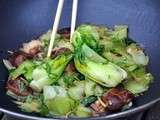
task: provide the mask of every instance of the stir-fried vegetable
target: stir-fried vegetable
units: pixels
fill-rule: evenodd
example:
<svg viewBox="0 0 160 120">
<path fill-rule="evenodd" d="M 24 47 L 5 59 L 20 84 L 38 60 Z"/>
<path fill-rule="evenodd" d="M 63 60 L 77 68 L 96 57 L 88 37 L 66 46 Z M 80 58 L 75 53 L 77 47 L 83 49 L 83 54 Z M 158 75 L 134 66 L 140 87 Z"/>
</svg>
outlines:
<svg viewBox="0 0 160 120">
<path fill-rule="evenodd" d="M 116 65 L 109 62 L 110 63 L 104 64 L 100 63 L 96 63 L 87 59 L 85 59 L 84 64 L 81 64 L 80 61 L 76 60 L 75 59 L 76 68 L 83 74 L 87 77 L 96 82 L 100 84 L 101 85 L 108 87 L 114 87 L 118 85 L 120 83 L 127 77 L 127 73 L 122 69 Z"/>
<path fill-rule="evenodd" d="M 80 105 L 77 107 L 76 114 L 78 117 L 87 117 L 91 116 L 92 112 L 91 113 L 91 109 L 88 108 L 83 106 L 84 105 Z"/>
<path fill-rule="evenodd" d="M 84 89 L 85 85 L 84 81 L 79 82 L 75 83 L 78 85 L 72 87 L 68 89 L 68 93 L 71 98 L 75 100 L 79 100 L 83 98 L 84 94 Z"/>
<path fill-rule="evenodd" d="M 83 104 L 83 105 L 88 107 L 88 106 L 97 100 L 97 97 L 95 96 L 90 96 L 88 97 L 87 97 L 81 100 L 81 104 Z"/>
<path fill-rule="evenodd" d="M 86 96 L 89 96 L 94 95 L 96 84 L 96 83 L 89 80 L 86 80 L 85 83 L 85 92 Z"/>
<path fill-rule="evenodd" d="M 146 73 L 145 69 L 144 68 L 140 68 L 136 70 L 132 73 L 131 77 L 132 76 L 134 78 L 125 82 L 124 83 L 124 87 L 128 90 L 132 92 L 134 94 L 138 94 L 143 92 L 147 90 L 148 90 L 149 86 L 149 85 L 152 81 L 153 80 L 153 76 L 149 73 Z"/>
<path fill-rule="evenodd" d="M 127 51 L 132 57 L 135 63 L 139 65 L 144 65 L 144 66 L 148 64 L 149 59 L 147 55 L 146 57 L 142 49 L 135 44 L 132 44 L 127 47 Z"/>
<path fill-rule="evenodd" d="M 91 81 L 93 80 L 86 79 L 85 82 L 85 93 L 86 97 L 93 96 L 91 95 L 100 96 L 102 95 L 104 91 L 102 87 L 100 85 L 96 84 L 96 82 Z"/>
<path fill-rule="evenodd" d="M 43 102 L 43 98 L 42 95 L 39 95 L 35 96 L 29 95 L 26 99 L 26 100 L 21 102 L 19 101 L 14 102 L 18 105 L 19 109 L 20 107 L 23 111 L 28 112 L 32 113 L 30 112 L 36 112 L 41 114 L 42 115 L 48 115 L 49 112 L 47 107 L 45 106 Z"/>
<path fill-rule="evenodd" d="M 36 91 L 40 91 L 42 90 L 44 86 L 53 84 L 53 83 L 57 82 L 58 78 L 59 79 L 63 72 L 66 66 L 72 58 L 72 55 L 70 54 L 68 55 L 61 55 L 57 57 L 53 60 L 46 60 L 44 64 L 41 66 L 45 66 L 42 68 L 38 66 L 33 72 L 32 77 L 33 79 L 30 84 L 30 87 L 36 90 Z"/>
<path fill-rule="evenodd" d="M 77 32 L 79 33 L 83 43 L 85 43 L 90 47 L 98 52 L 99 52 L 100 48 L 100 46 L 98 44 L 99 37 L 98 33 L 92 26 L 88 25 L 81 25 L 81 26 L 77 28 Z"/>
<path fill-rule="evenodd" d="M 128 27 L 125 25 L 117 25 L 112 29 L 102 26 L 90 25 L 84 24 L 77 27 L 70 43 L 70 29 L 66 28 L 59 30 L 56 37 L 50 59 L 45 57 L 47 51 L 51 33 L 51 30 L 39 38 L 28 43 L 23 44 L 23 48 L 13 53 L 9 59 L 10 60 L 2 60 L 9 71 L 9 76 L 6 87 L 7 89 L 7 94 L 16 100 L 15 102 L 24 112 L 35 112 L 40 114 L 43 116 L 49 116 L 54 117 L 55 115 L 69 117 L 67 116 L 89 117 L 94 115 L 98 115 L 103 112 L 108 111 L 115 112 L 113 111 L 123 110 L 128 104 L 132 103 L 133 98 L 148 90 L 150 84 L 153 80 L 152 74 L 147 71 L 145 67 L 148 66 L 149 58 L 141 47 L 135 42 L 128 37 Z"/>
<path fill-rule="evenodd" d="M 11 71 L 10 77 L 14 80 L 21 75 L 24 75 L 25 78 L 27 78 L 25 79 L 29 81 L 32 80 L 32 73 L 34 69 L 34 65 L 32 61 L 26 60 L 28 61 L 25 61 L 16 69 L 12 72 Z"/>
<path fill-rule="evenodd" d="M 74 47 L 75 46 L 79 47 L 77 53 L 75 53 L 76 55 L 74 59 L 75 65 L 78 71 L 85 75 L 85 76 L 98 83 L 104 86 L 109 87 L 114 87 L 119 84 L 123 80 L 127 77 L 127 73 L 123 69 L 116 65 L 110 62 L 106 62 L 108 61 L 106 60 L 90 49 L 88 48 L 88 47 L 85 43 L 83 46 L 82 41 L 83 41 L 80 33 L 76 32 L 73 38 Z M 92 59 L 90 56 L 95 56 L 96 58 L 96 62 L 93 57 Z M 87 53 L 88 51 L 85 51 L 85 49 L 88 49 L 89 49 L 89 50 L 89 53 Z M 97 56 L 99 57 L 96 57 Z M 98 61 L 100 62 L 97 62 Z"/>
<path fill-rule="evenodd" d="M 58 79 L 58 83 L 60 86 L 67 87 L 73 86 L 75 84 L 74 81 L 78 79 L 77 76 L 78 75 L 72 74 L 73 75 L 63 74 L 59 80 Z"/>
<path fill-rule="evenodd" d="M 75 101 L 68 97 L 67 93 L 66 95 L 66 90 L 63 88 L 59 86 L 46 86 L 44 89 L 44 94 L 43 92 L 44 98 L 44 102 L 48 108 L 50 113 L 51 114 L 56 115 L 54 114 L 61 115 L 65 115 L 73 110 L 76 105 Z"/>
</svg>

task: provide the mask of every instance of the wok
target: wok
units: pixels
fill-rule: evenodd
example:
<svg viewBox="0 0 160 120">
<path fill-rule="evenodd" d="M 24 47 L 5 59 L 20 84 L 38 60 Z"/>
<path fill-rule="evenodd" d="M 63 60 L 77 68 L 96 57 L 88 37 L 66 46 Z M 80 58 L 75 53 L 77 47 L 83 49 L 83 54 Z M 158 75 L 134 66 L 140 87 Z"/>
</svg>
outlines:
<svg viewBox="0 0 160 120">
<path fill-rule="evenodd" d="M 143 96 L 138 97 L 134 100 L 133 107 L 128 110 L 122 112 L 118 112 L 110 115 L 105 115 L 98 117 L 86 118 L 89 119 L 113 119 L 122 117 L 130 115 L 144 110 L 151 106 L 159 100 L 160 100 L 160 6 L 160 0 L 79 0 L 78 16 L 77 20 L 77 24 L 86 23 L 91 23 L 105 25 L 111 27 L 116 24 L 125 24 L 129 26 L 129 36 L 141 45 L 146 51 L 150 58 L 150 63 L 148 69 L 154 76 L 154 81 L 147 92 L 145 92 Z M 7 71 L 2 63 L 2 59 L 7 57 L 7 51 L 17 49 L 22 43 L 36 38 L 47 31 L 52 26 L 56 8 L 58 0 L 0 0 L 0 57 L 1 61 L 0 66 L 0 111 L 15 117 L 15 118 L 30 119 L 41 119 L 45 120 L 46 119 L 38 116 L 38 115 L 31 113 L 32 114 L 25 113 L 19 110 L 13 102 L 11 102 L 11 98 L 5 94 L 5 82 L 7 78 Z M 72 0 L 65 0 L 65 3 L 61 20 L 60 24 L 60 28 L 69 26 L 71 13 Z"/>
</svg>

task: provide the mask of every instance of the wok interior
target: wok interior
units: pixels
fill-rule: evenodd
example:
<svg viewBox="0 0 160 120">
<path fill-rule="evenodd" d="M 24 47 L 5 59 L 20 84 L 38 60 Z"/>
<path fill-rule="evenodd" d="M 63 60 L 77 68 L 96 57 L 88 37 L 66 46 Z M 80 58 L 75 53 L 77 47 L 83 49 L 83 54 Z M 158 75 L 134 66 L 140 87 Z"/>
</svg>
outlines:
<svg viewBox="0 0 160 120">
<path fill-rule="evenodd" d="M 160 97 L 160 91 L 159 93 L 160 85 L 160 74 L 159 70 L 160 66 L 160 39 L 160 21 L 159 23 L 160 18 L 158 5 L 160 5 L 160 0 L 154 0 L 153 1 L 147 0 L 133 0 L 135 1 L 129 0 L 118 1 L 116 0 L 80 0 L 79 6 L 77 24 L 86 23 L 91 23 L 105 25 L 111 27 L 116 24 L 125 24 L 129 26 L 129 36 L 135 40 L 144 48 L 150 59 L 150 63 L 148 69 L 152 73 L 154 77 L 154 81 L 148 91 L 144 95 L 139 97 L 135 99 L 134 103 L 133 108 L 146 104 Z M 23 43 L 32 39 L 36 38 L 40 35 L 46 32 L 51 27 L 53 22 L 53 18 L 56 8 L 58 0 L 43 0 L 35 1 L 31 0 L 23 1 L 15 0 L 13 1 L 7 0 L 5 1 L 0 1 L 0 17 L 0 26 L 4 29 L 0 29 L 0 42 L 1 40 L 0 49 L 0 56 L 1 60 L 0 65 L 0 107 L 9 110 L 21 113 L 21 112 L 11 100 L 5 93 L 5 81 L 7 78 L 7 71 L 3 65 L 2 59 L 7 57 L 7 51 L 10 50 L 16 49 Z M 64 27 L 69 26 L 70 21 L 71 7 L 71 0 L 66 0 L 65 7 L 63 10 L 60 27 Z"/>
</svg>

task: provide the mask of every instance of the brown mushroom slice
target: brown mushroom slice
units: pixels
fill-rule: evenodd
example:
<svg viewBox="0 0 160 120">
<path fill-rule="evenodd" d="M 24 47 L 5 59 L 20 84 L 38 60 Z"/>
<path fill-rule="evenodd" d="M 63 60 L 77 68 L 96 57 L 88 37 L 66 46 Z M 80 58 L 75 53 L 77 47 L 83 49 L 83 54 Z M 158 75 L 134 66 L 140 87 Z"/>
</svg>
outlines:
<svg viewBox="0 0 160 120">
<path fill-rule="evenodd" d="M 131 101 L 132 101 L 133 97 L 133 94 L 128 91 L 124 89 L 119 87 L 120 88 L 114 88 L 107 92 L 108 93 L 103 94 L 102 99 L 104 102 L 108 104 L 107 109 L 111 111 L 114 111 L 122 109 L 123 106 L 127 104 Z"/>
<path fill-rule="evenodd" d="M 121 110 L 123 107 L 124 106 L 131 102 L 132 101 L 134 97 L 133 94 L 126 90 L 122 88 L 118 87 L 117 88 L 113 88 L 105 93 L 103 95 L 101 98 L 91 105 L 91 108 L 95 111 L 99 113 L 99 112 L 103 112 L 104 110 L 107 111 L 114 111 Z"/>
<path fill-rule="evenodd" d="M 64 71 L 65 73 L 71 75 L 75 73 L 76 71 L 76 69 L 73 61 L 71 61 L 67 66 Z"/>
<path fill-rule="evenodd" d="M 31 88 L 30 88 L 26 85 L 25 84 L 23 81 L 18 78 L 19 79 L 13 80 L 8 80 L 7 83 L 7 87 L 6 85 L 7 90 L 9 90 L 18 96 L 27 96 L 33 92 Z M 22 85 L 23 83 L 24 87 L 23 89 L 21 88 L 20 87 L 20 83 Z"/>
<path fill-rule="evenodd" d="M 31 55 L 24 53 L 26 52 L 20 51 L 16 51 L 18 52 L 14 52 L 10 57 L 9 60 L 11 64 L 15 67 L 17 67 L 27 59 L 31 59 L 33 57 Z"/>
<path fill-rule="evenodd" d="M 52 58 L 56 58 L 58 56 L 62 54 L 71 52 L 69 48 L 61 47 L 53 49 L 51 56 Z"/>
<path fill-rule="evenodd" d="M 24 52 L 33 56 L 37 55 L 41 50 L 42 46 L 42 45 L 41 41 L 37 40 L 33 40 L 27 43 L 25 43 L 24 42 L 23 47 L 21 50 Z"/>
<path fill-rule="evenodd" d="M 62 37 L 66 39 L 70 39 L 70 28 L 63 28 L 59 30 L 58 31 L 58 32 Z"/>
</svg>

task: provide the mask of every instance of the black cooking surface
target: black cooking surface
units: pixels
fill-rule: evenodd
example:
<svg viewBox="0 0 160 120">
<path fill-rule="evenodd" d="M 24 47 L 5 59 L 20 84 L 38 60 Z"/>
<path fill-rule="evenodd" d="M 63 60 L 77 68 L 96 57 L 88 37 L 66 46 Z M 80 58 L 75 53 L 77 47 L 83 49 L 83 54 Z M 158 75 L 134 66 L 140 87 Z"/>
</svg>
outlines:
<svg viewBox="0 0 160 120">
<path fill-rule="evenodd" d="M 160 102 L 156 104 L 148 110 L 144 112 L 134 115 L 130 116 L 127 118 L 115 119 L 118 120 L 160 120 L 160 113 L 159 115 L 160 109 Z M 21 120 L 23 119 L 19 119 L 15 118 L 15 119 L 10 117 L 10 116 L 5 115 L 2 113 L 0 113 L 0 120 Z"/>
</svg>

